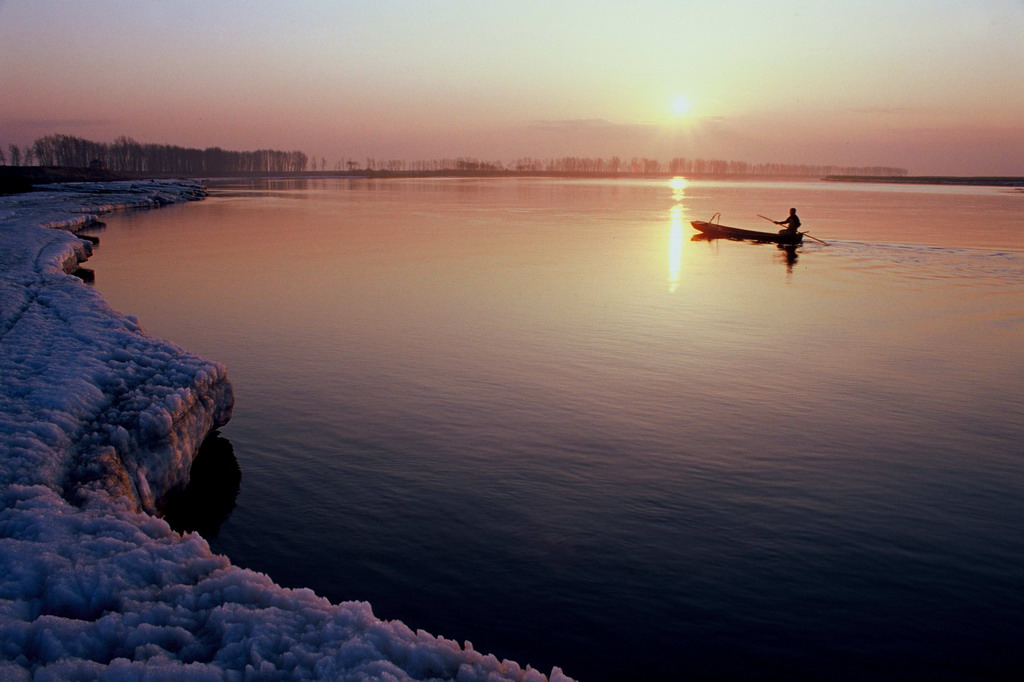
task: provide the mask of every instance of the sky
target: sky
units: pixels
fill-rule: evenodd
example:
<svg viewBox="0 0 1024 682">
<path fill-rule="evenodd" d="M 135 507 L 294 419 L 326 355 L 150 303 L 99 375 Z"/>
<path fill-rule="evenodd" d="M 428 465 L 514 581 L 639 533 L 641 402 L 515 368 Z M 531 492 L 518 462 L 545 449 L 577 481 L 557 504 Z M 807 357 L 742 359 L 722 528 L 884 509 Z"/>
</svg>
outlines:
<svg viewBox="0 0 1024 682">
<path fill-rule="evenodd" d="M 117 137 L 200 148 L 300 150 L 333 166 L 344 160 L 470 157 L 507 163 L 522 157 L 710 158 L 763 163 L 901 167 L 916 175 L 1024 175 L 1024 0 L 772 0 L 386 0 L 334 2 L 295 0 L 0 0 L 0 145 L 25 145 L 46 134 L 61 133 L 109 143 Z"/>
</svg>

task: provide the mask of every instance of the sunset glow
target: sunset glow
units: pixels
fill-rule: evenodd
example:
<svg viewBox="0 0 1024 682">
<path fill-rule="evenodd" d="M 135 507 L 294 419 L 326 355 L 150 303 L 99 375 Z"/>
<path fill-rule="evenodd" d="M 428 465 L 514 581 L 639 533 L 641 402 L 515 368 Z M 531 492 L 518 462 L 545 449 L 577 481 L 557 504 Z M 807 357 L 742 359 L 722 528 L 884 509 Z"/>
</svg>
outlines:
<svg viewBox="0 0 1024 682">
<path fill-rule="evenodd" d="M 1024 174 L 1024 95 L 1019 68 L 1024 62 L 1024 6 L 1013 0 L 983 0 L 972 3 L 891 2 L 876 0 L 846 5 L 785 0 L 767 5 L 729 0 L 713 3 L 648 2 L 644 3 L 525 2 L 421 3 L 406 0 L 358 5 L 311 2 L 134 3 L 117 0 L 71 3 L 53 0 L 11 0 L 0 4 L 4 105 L 0 115 L 0 146 L 23 145 L 55 132 L 108 142 L 122 135 L 141 141 L 207 148 L 300 150 L 331 165 L 367 157 L 409 160 L 464 156 L 506 162 L 523 157 L 717 158 L 752 162 L 900 166 L 915 174 Z"/>
<path fill-rule="evenodd" d="M 683 210 L 681 205 L 677 204 L 670 211 L 668 255 L 668 280 L 670 293 L 677 290 L 680 282 L 682 267 L 682 261 L 684 237 Z"/>
<path fill-rule="evenodd" d="M 673 192 L 673 197 L 676 201 L 680 201 L 683 197 L 683 191 L 687 186 L 687 182 L 685 178 L 681 177 L 674 177 L 669 181 L 669 185 Z"/>
<path fill-rule="evenodd" d="M 684 96 L 677 96 L 672 103 L 671 109 L 674 116 L 679 117 L 685 116 L 690 111 L 691 107 L 689 99 Z"/>
</svg>

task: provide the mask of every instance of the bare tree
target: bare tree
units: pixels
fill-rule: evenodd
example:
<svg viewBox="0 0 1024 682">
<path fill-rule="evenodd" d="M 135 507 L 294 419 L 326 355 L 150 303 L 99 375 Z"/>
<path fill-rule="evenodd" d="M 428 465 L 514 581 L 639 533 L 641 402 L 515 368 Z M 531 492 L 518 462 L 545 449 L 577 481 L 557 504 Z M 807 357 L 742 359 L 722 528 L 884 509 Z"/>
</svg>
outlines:
<svg viewBox="0 0 1024 682">
<path fill-rule="evenodd" d="M 186 173 L 198 174 L 246 171 L 279 172 L 305 170 L 307 155 L 297 151 L 259 150 L 248 152 L 237 152 L 214 147 L 200 150 L 160 144 L 142 144 L 124 136 L 118 137 L 112 144 L 98 143 L 65 135 L 51 135 L 36 140 L 26 152 L 27 159 L 34 158 L 40 165 L 57 165 L 73 167 L 85 167 L 95 160 L 106 167 L 120 171 Z M 13 158 L 15 146 L 9 145 Z"/>
</svg>

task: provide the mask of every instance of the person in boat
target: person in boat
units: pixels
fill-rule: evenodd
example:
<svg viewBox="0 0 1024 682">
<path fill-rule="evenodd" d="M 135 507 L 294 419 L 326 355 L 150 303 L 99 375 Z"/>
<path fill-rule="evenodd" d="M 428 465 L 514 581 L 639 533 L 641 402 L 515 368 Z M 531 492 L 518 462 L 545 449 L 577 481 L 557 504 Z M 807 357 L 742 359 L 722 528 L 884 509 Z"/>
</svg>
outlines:
<svg viewBox="0 0 1024 682">
<path fill-rule="evenodd" d="M 780 234 L 795 235 L 801 225 L 800 219 L 797 215 L 797 208 L 791 208 L 789 212 L 789 217 L 782 221 L 773 221 L 778 225 L 783 225 L 787 226 L 785 230 L 780 230 Z"/>
</svg>

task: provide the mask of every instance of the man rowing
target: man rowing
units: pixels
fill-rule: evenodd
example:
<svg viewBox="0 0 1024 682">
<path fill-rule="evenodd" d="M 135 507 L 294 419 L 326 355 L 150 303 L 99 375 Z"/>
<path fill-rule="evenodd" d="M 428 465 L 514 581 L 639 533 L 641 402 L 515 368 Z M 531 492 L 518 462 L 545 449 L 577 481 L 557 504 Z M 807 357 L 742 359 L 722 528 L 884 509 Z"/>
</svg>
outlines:
<svg viewBox="0 0 1024 682">
<path fill-rule="evenodd" d="M 780 230 L 779 234 L 787 234 L 795 236 L 801 224 L 800 218 L 797 215 L 797 208 L 791 208 L 789 212 L 789 217 L 782 221 L 772 221 L 779 225 L 785 225 L 787 226 L 785 230 Z"/>
</svg>

